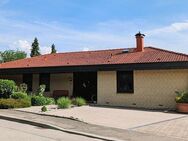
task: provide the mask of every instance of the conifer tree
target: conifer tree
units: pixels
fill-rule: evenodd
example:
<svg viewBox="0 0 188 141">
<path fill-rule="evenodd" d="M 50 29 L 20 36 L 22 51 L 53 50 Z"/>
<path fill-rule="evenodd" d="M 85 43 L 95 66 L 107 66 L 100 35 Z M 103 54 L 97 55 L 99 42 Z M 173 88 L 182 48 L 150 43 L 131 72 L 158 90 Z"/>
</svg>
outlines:
<svg viewBox="0 0 188 141">
<path fill-rule="evenodd" d="M 53 44 L 52 43 L 51 50 L 51 54 L 54 53 L 58 52 L 57 51 L 55 48 L 55 45 Z"/>
<path fill-rule="evenodd" d="M 33 43 L 32 44 L 31 52 L 30 56 L 32 57 L 41 55 L 39 47 L 39 43 L 37 38 L 35 38 Z"/>
</svg>

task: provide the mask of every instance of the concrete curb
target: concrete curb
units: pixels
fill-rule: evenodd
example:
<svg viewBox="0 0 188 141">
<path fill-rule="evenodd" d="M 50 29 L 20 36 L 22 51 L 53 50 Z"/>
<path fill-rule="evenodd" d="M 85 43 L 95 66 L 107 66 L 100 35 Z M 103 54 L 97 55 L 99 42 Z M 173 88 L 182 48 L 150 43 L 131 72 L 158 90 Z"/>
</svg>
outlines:
<svg viewBox="0 0 188 141">
<path fill-rule="evenodd" d="M 34 114 L 42 116 L 46 116 L 58 118 L 68 119 L 71 120 L 84 123 L 87 124 L 88 124 L 88 123 L 84 121 L 77 118 L 72 117 L 68 117 L 55 115 L 46 114 L 44 113 L 45 114 L 39 113 L 37 113 L 28 111 L 24 111 L 17 109 L 13 109 L 16 111 L 25 113 Z"/>
<path fill-rule="evenodd" d="M 118 140 L 120 139 L 106 137 L 93 134 L 83 132 L 72 130 L 66 129 L 56 126 L 52 124 L 46 123 L 41 123 L 39 122 L 26 119 L 14 117 L 13 116 L 1 115 L 0 113 L 0 119 L 7 120 L 15 122 L 17 122 L 25 124 L 29 124 L 35 126 L 37 126 L 43 128 L 47 128 L 60 131 L 72 134 L 88 137 L 92 138 L 97 139 L 108 141 L 124 141 L 122 140 Z"/>
</svg>

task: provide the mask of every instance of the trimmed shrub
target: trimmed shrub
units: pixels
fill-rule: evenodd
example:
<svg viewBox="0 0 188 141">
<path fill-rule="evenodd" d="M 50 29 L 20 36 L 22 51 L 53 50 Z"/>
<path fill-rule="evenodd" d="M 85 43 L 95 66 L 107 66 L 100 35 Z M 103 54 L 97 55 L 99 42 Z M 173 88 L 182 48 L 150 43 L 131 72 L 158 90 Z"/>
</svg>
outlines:
<svg viewBox="0 0 188 141">
<path fill-rule="evenodd" d="M 86 105 L 86 100 L 84 98 L 78 97 L 74 99 L 73 98 L 72 103 L 77 106 L 81 106 Z"/>
<path fill-rule="evenodd" d="M 24 99 L 28 97 L 27 94 L 28 93 L 20 92 L 14 92 L 11 96 L 11 98 L 16 99 Z"/>
<path fill-rule="evenodd" d="M 55 104 L 55 102 L 54 98 L 52 98 L 46 97 L 46 105 L 48 105 Z"/>
<path fill-rule="evenodd" d="M 41 106 L 46 105 L 55 104 L 55 100 L 52 98 L 50 98 L 42 96 L 32 96 L 31 99 L 32 106 Z"/>
<path fill-rule="evenodd" d="M 0 79 L 0 98 L 10 98 L 10 95 L 13 94 L 13 93 L 16 89 L 16 85 L 14 81 L 12 80 Z"/>
<path fill-rule="evenodd" d="M 58 99 L 57 102 L 58 107 L 62 109 L 67 108 L 69 108 L 71 105 L 71 100 L 69 98 L 65 97 L 62 97 Z"/>
<path fill-rule="evenodd" d="M 45 106 L 44 105 L 41 109 L 42 112 L 46 112 L 47 111 L 47 107 Z"/>
<path fill-rule="evenodd" d="M 32 106 L 41 106 L 46 105 L 46 98 L 42 96 L 32 96 L 31 98 L 31 102 Z"/>
<path fill-rule="evenodd" d="M 17 108 L 21 108 L 30 107 L 31 105 L 31 101 L 28 99 L 14 99 L 8 98 L 10 99 L 0 99 L 0 109 L 6 109 Z"/>
</svg>

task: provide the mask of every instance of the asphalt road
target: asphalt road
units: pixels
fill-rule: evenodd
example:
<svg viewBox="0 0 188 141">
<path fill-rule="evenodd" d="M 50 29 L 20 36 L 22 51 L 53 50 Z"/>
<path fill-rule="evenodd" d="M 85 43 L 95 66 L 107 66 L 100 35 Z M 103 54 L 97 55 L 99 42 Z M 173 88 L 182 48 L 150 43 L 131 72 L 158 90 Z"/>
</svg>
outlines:
<svg viewBox="0 0 188 141">
<path fill-rule="evenodd" d="M 26 124 L 22 124 L 20 123 L 3 120 L 0 119 L 0 141 L 22 141 L 20 140 L 27 141 L 101 141 L 101 140 L 85 137 L 62 132 L 60 131 L 49 129 L 38 127 Z"/>
</svg>

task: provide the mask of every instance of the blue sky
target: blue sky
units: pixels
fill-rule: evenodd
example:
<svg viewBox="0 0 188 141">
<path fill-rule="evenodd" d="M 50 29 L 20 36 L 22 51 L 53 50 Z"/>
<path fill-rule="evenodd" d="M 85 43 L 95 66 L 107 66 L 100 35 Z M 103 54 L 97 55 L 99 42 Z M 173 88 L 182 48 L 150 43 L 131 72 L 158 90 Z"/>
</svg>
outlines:
<svg viewBox="0 0 188 141">
<path fill-rule="evenodd" d="M 51 44 L 55 43 L 58 52 L 103 49 L 114 48 L 135 47 L 135 40 L 134 36 L 136 32 L 140 31 L 146 34 L 145 41 L 145 46 L 153 46 L 165 49 L 186 53 L 188 53 L 188 1 L 186 0 L 127 0 L 0 0 L 0 44 L 1 50 L 10 49 L 15 49 L 24 50 L 29 53 L 31 43 L 36 36 L 39 40 L 42 54 L 49 52 Z"/>
</svg>

